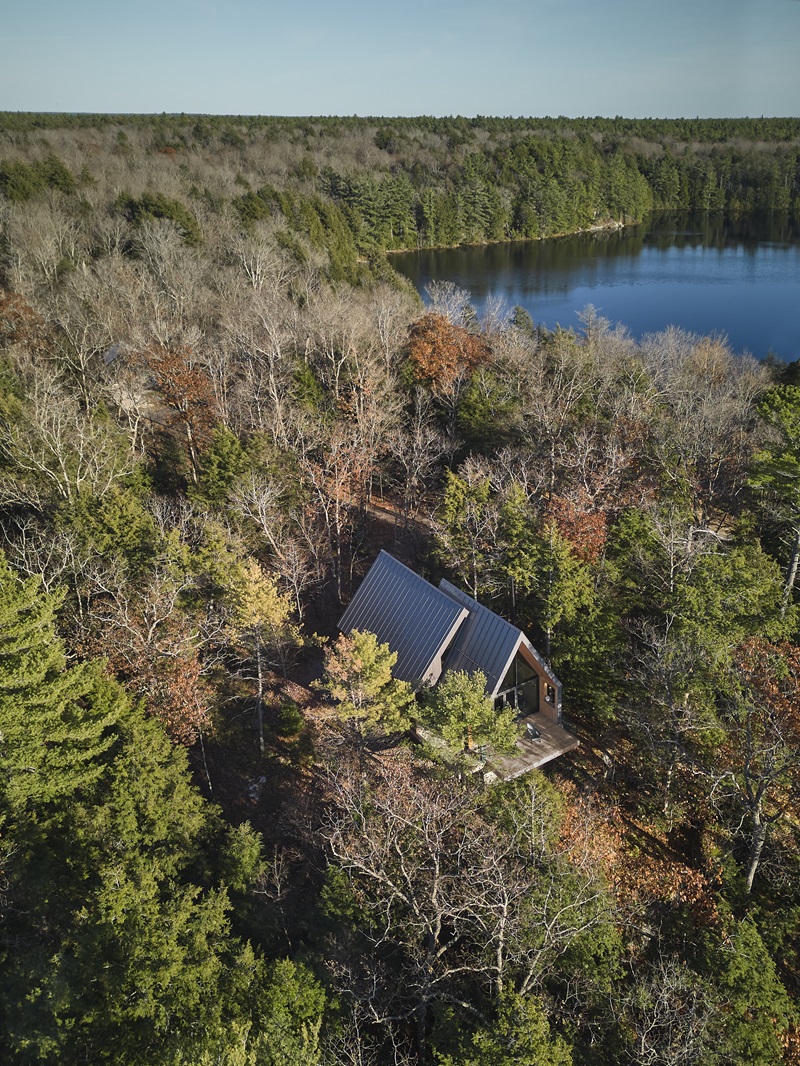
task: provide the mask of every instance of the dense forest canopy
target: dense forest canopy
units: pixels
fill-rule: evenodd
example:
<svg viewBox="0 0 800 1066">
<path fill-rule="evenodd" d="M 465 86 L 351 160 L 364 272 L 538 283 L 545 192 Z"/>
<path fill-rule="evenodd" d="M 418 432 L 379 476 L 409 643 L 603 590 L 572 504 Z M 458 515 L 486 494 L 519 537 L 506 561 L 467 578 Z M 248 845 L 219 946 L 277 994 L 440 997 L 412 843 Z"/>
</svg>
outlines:
<svg viewBox="0 0 800 1066">
<path fill-rule="evenodd" d="M 356 281 L 365 270 L 358 262 L 383 250 L 536 237 L 643 219 L 653 209 L 673 211 L 782 212 L 798 217 L 800 125 L 796 119 L 692 120 L 418 118 L 414 119 L 233 118 L 209 116 L 66 116 L 7 114 L 0 117 L 0 135 L 4 143 L 0 190 L 12 203 L 21 203 L 54 188 L 91 205 L 110 182 L 117 191 L 111 211 L 134 220 L 153 217 L 173 219 L 187 239 L 199 240 L 198 218 L 234 211 L 243 226 L 270 221 L 281 225 L 286 243 L 298 256 L 306 242 L 326 253 L 339 280 Z M 93 173 L 102 156 L 102 174 Z"/>
<path fill-rule="evenodd" d="M 521 310 L 490 303 L 481 318 L 455 285 L 433 285 L 426 309 L 383 255 L 394 247 L 540 236 L 637 220 L 655 209 L 798 214 L 800 120 L 330 119 L 5 114 L 0 122 L 0 1056 L 6 1062 L 448 1066 L 695 1063 L 705 1066 L 798 1063 L 800 702 L 800 376 L 797 365 L 762 364 L 678 327 L 637 340 L 585 308 L 580 331 L 545 331 Z M 498 751 L 513 741 L 508 715 L 492 723 L 476 678 L 461 674 L 421 700 L 392 677 L 393 653 L 369 634 L 336 635 L 336 620 L 380 546 L 431 578 L 445 575 L 528 633 L 563 683 L 565 714 L 582 747 L 542 771 L 490 788 L 459 741 L 470 728 Z M 447 743 L 411 746 L 406 727 L 415 717 Z"/>
</svg>

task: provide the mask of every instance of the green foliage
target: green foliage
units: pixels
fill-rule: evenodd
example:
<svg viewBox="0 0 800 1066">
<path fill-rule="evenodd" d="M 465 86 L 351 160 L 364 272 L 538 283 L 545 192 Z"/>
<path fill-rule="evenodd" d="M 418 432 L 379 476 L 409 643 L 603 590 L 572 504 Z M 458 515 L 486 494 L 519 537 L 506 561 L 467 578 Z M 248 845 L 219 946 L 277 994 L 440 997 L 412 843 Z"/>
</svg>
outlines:
<svg viewBox="0 0 800 1066">
<path fill-rule="evenodd" d="M 502 391 L 496 375 L 491 369 L 479 368 L 473 376 L 459 399 L 457 414 L 457 425 L 464 437 L 467 445 L 481 451 L 500 447 L 504 439 L 509 437 L 509 430 L 513 423 L 513 406 Z"/>
<path fill-rule="evenodd" d="M 325 880 L 320 896 L 320 909 L 323 916 L 340 932 L 345 928 L 351 930 L 359 926 L 365 926 L 369 919 L 365 908 L 361 907 L 355 896 L 348 875 L 336 865 L 329 865 L 325 872 Z"/>
<path fill-rule="evenodd" d="M 230 934 L 228 890 L 243 891 L 260 869 L 260 841 L 247 826 L 228 831 L 190 785 L 184 752 L 171 746 L 157 723 L 130 705 L 119 687 L 91 667 L 67 667 L 52 628 L 57 599 L 39 595 L 34 582 L 20 583 L 3 563 L 0 572 L 0 819 L 3 829 L 0 857 L 4 871 L 4 902 L 17 917 L 0 932 L 2 1056 L 22 1062 L 71 1064 L 87 1061 L 177 1066 L 190 1062 L 317 1062 L 324 993 L 306 968 L 282 959 L 268 973 L 260 959 Z"/>
<path fill-rule="evenodd" d="M 375 119 L 181 116 L 147 116 L 6 114 L 0 117 L 0 128 L 10 131 L 121 126 L 116 132 L 117 152 L 133 152 L 127 130 L 145 130 L 158 150 L 201 144 L 207 148 L 234 146 L 243 151 L 255 143 L 292 139 L 313 151 L 324 136 L 333 142 L 345 132 L 390 154 L 384 173 L 352 173 L 329 168 L 324 179 L 341 183 L 334 194 L 358 215 L 356 230 L 373 213 L 379 230 L 387 224 L 375 209 L 376 197 L 383 196 L 387 216 L 394 203 L 387 190 L 404 181 L 412 186 L 411 212 L 415 219 L 415 236 L 430 244 L 492 238 L 504 224 L 510 237 L 532 237 L 588 225 L 608 217 L 638 217 L 651 206 L 667 211 L 791 212 L 797 209 L 797 119 L 612 119 L 427 117 L 382 119 L 376 132 Z M 317 169 L 310 159 L 311 169 L 297 172 L 303 182 L 315 177 Z M 483 132 L 482 147 L 476 147 L 476 131 Z M 425 142 L 424 154 L 416 145 Z"/>
<path fill-rule="evenodd" d="M 390 154 L 395 154 L 402 150 L 408 143 L 408 137 L 391 126 L 385 125 L 381 125 L 377 130 L 374 137 L 374 142 L 375 146 L 386 151 Z"/>
<path fill-rule="evenodd" d="M 569 708 L 575 708 L 583 718 L 591 718 L 598 728 L 612 721 L 625 693 L 625 682 L 622 665 L 626 648 L 621 615 L 615 594 L 616 590 L 604 565 L 596 582 L 593 594 L 587 597 L 582 607 L 562 621 L 552 649 L 552 667 L 565 685 L 565 700 Z"/>
<path fill-rule="evenodd" d="M 1 810 L 19 813 L 27 810 L 32 817 L 45 818 L 51 806 L 92 787 L 105 772 L 103 758 L 113 746 L 111 728 L 115 723 L 114 695 L 97 670 L 79 666 L 67 671 L 63 649 L 54 638 L 54 618 L 61 599 L 56 595 L 42 596 L 35 578 L 20 584 L 3 558 L 0 562 L 0 770 L 2 774 L 3 797 Z"/>
<path fill-rule="evenodd" d="M 700 645 L 706 648 L 709 659 L 723 659 L 729 649 L 750 636 L 759 635 L 770 641 L 783 640 L 793 632 L 797 619 L 797 609 L 783 610 L 783 577 L 777 564 L 757 545 L 743 545 L 713 552 L 699 560 L 685 588 L 681 625 L 684 632 L 690 632 Z"/>
<path fill-rule="evenodd" d="M 68 529 L 77 534 L 79 541 L 86 551 L 107 558 L 121 560 L 132 574 L 141 574 L 158 550 L 159 537 L 152 515 L 145 507 L 146 485 L 132 485 L 129 478 L 127 484 L 115 486 L 101 499 L 88 495 L 83 495 L 60 509 L 55 524 L 56 529 Z"/>
<path fill-rule="evenodd" d="M 505 752 L 514 750 L 518 734 L 514 709 L 507 706 L 496 709 L 494 700 L 486 696 L 486 676 L 480 670 L 470 675 L 463 671 L 448 671 L 440 682 L 426 695 L 423 705 L 422 720 L 425 725 L 442 736 L 451 747 L 460 751 L 465 743 L 469 746 L 489 744 L 498 751 Z"/>
<path fill-rule="evenodd" d="M 230 614 L 229 634 L 233 642 L 245 650 L 248 658 L 256 658 L 263 668 L 283 645 L 301 646 L 302 638 L 296 627 L 291 624 L 291 603 L 289 595 L 279 590 L 272 575 L 266 573 L 253 558 L 235 561 L 229 568 L 225 585 Z"/>
<path fill-rule="evenodd" d="M 361 740 L 372 731 L 390 733 L 407 728 L 409 724 L 409 708 L 413 700 L 413 693 L 409 683 L 393 679 L 391 671 L 398 656 L 385 644 L 378 644 L 376 634 L 354 630 L 349 635 L 341 634 L 335 643 L 326 650 L 325 673 L 317 687 L 335 701 L 338 718 L 351 725 Z"/>
<path fill-rule="evenodd" d="M 512 833 L 522 826 L 526 845 L 532 849 L 542 845 L 549 849 L 555 849 L 563 823 L 565 811 L 564 798 L 550 779 L 541 770 L 534 770 L 520 778 L 499 784 L 485 794 L 481 808 L 484 817 L 502 831 Z"/>
<path fill-rule="evenodd" d="M 327 253 L 329 280 L 357 284 L 367 277 L 363 264 L 359 260 L 359 250 L 351 221 L 336 203 L 315 193 L 310 194 L 290 186 L 279 189 L 266 184 L 255 192 L 251 192 L 238 199 L 234 205 L 244 226 L 250 226 L 259 221 L 282 219 L 286 225 L 283 238 L 278 230 L 278 241 L 300 261 L 305 258 L 298 237 L 308 242 L 314 249 Z"/>
<path fill-rule="evenodd" d="M 484 1026 L 470 1033 L 465 1032 L 462 1025 L 458 1025 L 457 1050 L 448 1051 L 434 1050 L 435 1060 L 438 1066 L 517 1066 L 571 1066 L 573 1060 L 569 1047 L 562 1037 L 552 1034 L 545 1012 L 534 997 L 524 997 L 508 990 L 500 1001 L 496 1017 Z"/>
<path fill-rule="evenodd" d="M 644 577 L 657 566 L 659 555 L 651 520 L 643 510 L 631 507 L 626 509 L 611 526 L 609 534 L 607 557 L 614 570 L 614 583 L 616 597 L 623 612 L 634 618 L 647 617 L 656 605 L 654 601 L 656 594 L 655 584 Z"/>
<path fill-rule="evenodd" d="M 425 128 L 426 120 L 386 120 L 374 135 L 374 143 L 392 156 L 392 165 L 383 172 L 325 168 L 318 172 L 312 163 L 295 174 L 300 183 L 317 178 L 316 193 L 265 186 L 236 200 L 236 207 L 245 225 L 282 215 L 292 232 L 304 234 L 315 247 L 325 247 L 330 257 L 331 276 L 356 280 L 353 252 L 363 256 L 379 250 L 546 237 L 617 221 L 627 223 L 644 219 L 654 208 L 673 211 L 793 211 L 798 205 L 798 183 L 793 168 L 796 153 L 778 151 L 773 141 L 765 153 L 734 147 L 703 154 L 672 154 L 672 128 L 636 126 L 638 133 L 609 127 L 596 137 L 571 135 L 569 120 L 539 120 L 535 133 L 525 121 L 498 140 L 464 153 L 452 150 L 474 142 L 473 129 L 457 126 L 439 134 L 447 140 L 435 167 L 420 158 L 410 136 L 409 121 Z M 641 139 L 654 141 L 653 150 L 642 149 Z M 497 120 L 475 120 L 488 128 Z"/>
<path fill-rule="evenodd" d="M 304 361 L 298 361 L 293 374 L 297 401 L 311 411 L 319 411 L 322 407 L 325 396 L 323 387 L 308 362 Z"/>
<path fill-rule="evenodd" d="M 576 621 L 581 612 L 593 609 L 595 602 L 595 590 L 590 567 L 577 556 L 571 543 L 557 528 L 555 523 L 547 523 L 538 538 L 536 571 L 532 587 L 534 616 L 544 635 L 545 641 L 545 656 L 549 658 L 551 647 L 555 648 L 557 631 L 560 625 Z"/>
<path fill-rule="evenodd" d="M 62 161 L 51 152 L 45 158 L 29 164 L 16 161 L 0 161 L 0 193 L 13 203 L 23 203 L 50 189 L 59 191 L 69 195 L 77 191 L 77 182 L 75 177 Z"/>
<path fill-rule="evenodd" d="M 535 528 L 535 519 L 522 486 L 512 483 L 501 504 L 498 517 L 498 539 L 500 547 L 500 566 L 509 587 L 511 606 L 516 609 L 518 595 L 529 593 L 535 583 L 539 557 L 538 546 Z"/>
<path fill-rule="evenodd" d="M 751 1064 L 755 1066 L 775 1066 L 784 1061 L 779 1036 L 794 1014 L 785 989 L 752 919 L 746 917 L 734 922 L 723 943 L 708 934 L 704 948 L 704 964 L 720 1001 L 716 1024 L 717 1052 L 722 1061 Z"/>
<path fill-rule="evenodd" d="M 773 430 L 775 438 L 769 447 L 756 454 L 750 481 L 752 485 L 765 491 L 771 504 L 776 507 L 780 520 L 788 526 L 790 544 L 784 590 L 784 606 L 790 603 L 800 565 L 800 387 L 793 385 L 779 385 L 766 395 L 759 406 L 759 413 Z"/>
<path fill-rule="evenodd" d="M 137 198 L 121 193 L 116 206 L 135 227 L 148 221 L 163 219 L 174 223 L 187 245 L 196 246 L 200 244 L 202 236 L 199 224 L 193 213 L 182 203 L 159 193 L 148 192 Z"/>
<path fill-rule="evenodd" d="M 532 338 L 536 336 L 536 327 L 530 314 L 526 309 L 519 305 L 515 305 L 511 320 L 514 327 L 527 336 Z"/>
<path fill-rule="evenodd" d="M 754 470 L 751 479 L 752 484 L 774 490 L 793 513 L 800 509 L 800 385 L 781 385 L 769 391 L 759 406 L 759 414 L 776 432 L 777 440 L 775 446 L 756 455 L 754 461 Z"/>
<path fill-rule="evenodd" d="M 475 597 L 484 581 L 487 567 L 485 530 L 492 521 L 490 501 L 490 483 L 488 478 L 482 477 L 469 481 L 448 470 L 439 515 L 441 528 L 437 536 L 438 552 L 443 561 L 456 570 L 461 580 Z"/>
<path fill-rule="evenodd" d="M 749 912 L 757 926 L 760 935 L 786 987 L 791 988 L 800 946 L 800 857 L 797 848 L 794 833 L 788 833 L 773 840 L 773 857 L 771 862 L 762 864 L 753 890 Z"/>
<path fill-rule="evenodd" d="M 783 576 L 773 560 L 745 535 L 727 542 L 698 527 L 691 513 L 674 504 L 653 515 L 630 509 L 612 528 L 609 544 L 619 607 L 642 624 L 664 625 L 665 619 L 680 637 L 702 651 L 702 657 L 708 668 L 724 666 L 732 648 L 750 635 L 761 634 L 774 641 L 790 635 L 796 623 L 795 609 L 786 607 Z"/>
<path fill-rule="evenodd" d="M 320 1032 L 326 1000 L 323 989 L 308 968 L 289 959 L 280 959 L 271 967 L 265 995 L 265 1011 L 259 1041 L 260 1054 L 257 1061 L 265 1066 L 314 1066 L 321 1061 Z"/>
<path fill-rule="evenodd" d="M 245 451 L 236 435 L 224 425 L 217 425 L 213 431 L 210 442 L 200 455 L 200 470 L 197 484 L 189 487 L 188 497 L 214 510 L 219 510 L 224 507 L 230 489 L 238 477 L 246 470 L 248 463 Z"/>
</svg>

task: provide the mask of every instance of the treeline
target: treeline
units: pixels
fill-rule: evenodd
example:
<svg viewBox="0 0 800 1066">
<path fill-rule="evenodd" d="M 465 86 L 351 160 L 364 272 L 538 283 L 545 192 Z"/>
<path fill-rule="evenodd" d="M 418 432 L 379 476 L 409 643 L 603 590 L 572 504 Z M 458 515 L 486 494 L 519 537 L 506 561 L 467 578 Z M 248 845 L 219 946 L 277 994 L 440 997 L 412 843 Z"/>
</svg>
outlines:
<svg viewBox="0 0 800 1066">
<path fill-rule="evenodd" d="M 800 382 L 796 366 L 758 364 L 720 342 L 674 329 L 636 341 L 587 309 L 579 332 L 545 332 L 522 311 L 489 304 L 480 320 L 467 294 L 448 284 L 432 288 L 428 310 L 387 271 L 344 198 L 360 151 L 380 162 L 388 150 L 342 133 L 338 159 L 282 142 L 246 151 L 213 141 L 209 149 L 152 147 L 150 127 L 77 128 L 7 150 L 10 161 L 31 169 L 54 154 L 77 183 L 63 189 L 55 167 L 31 195 L 3 201 L 0 313 L 0 771 L 0 1057 L 11 1062 L 394 1064 L 441 1066 L 696 1063 L 706 1066 L 795 1063 L 798 1052 L 800 665 L 797 581 L 800 567 Z M 459 744 L 467 726 L 501 744 L 478 701 L 476 719 L 455 710 L 463 690 L 415 712 L 439 725 L 449 749 L 410 748 L 403 730 L 413 707 L 372 648 L 374 670 L 334 636 L 337 617 L 381 545 L 433 578 L 444 574 L 529 632 L 564 684 L 565 713 L 583 741 L 578 752 L 515 784 L 487 790 Z M 508 146 L 510 175 L 530 162 L 531 181 L 549 150 Z M 374 209 L 374 226 L 402 220 Z"/>
<path fill-rule="evenodd" d="M 385 117 L 333 116 L 240 116 L 169 114 L 141 114 L 1 112 L 0 128 L 8 132 L 27 133 L 39 130 L 142 126 L 163 135 L 164 131 L 188 147 L 192 142 L 187 137 L 207 140 L 215 135 L 231 137 L 235 131 L 240 134 L 266 132 L 281 135 L 341 135 L 347 131 L 371 131 L 378 126 L 384 139 L 397 135 L 411 137 L 424 133 L 441 134 L 459 140 L 474 140 L 483 131 L 493 134 L 524 134 L 538 131 L 600 134 L 604 136 L 630 136 L 650 140 L 669 140 L 688 142 L 717 142 L 738 139 L 757 141 L 792 141 L 800 137 L 800 121 L 797 117 L 642 119 L 597 116 L 576 118 L 558 117 L 438 116 Z"/>
</svg>

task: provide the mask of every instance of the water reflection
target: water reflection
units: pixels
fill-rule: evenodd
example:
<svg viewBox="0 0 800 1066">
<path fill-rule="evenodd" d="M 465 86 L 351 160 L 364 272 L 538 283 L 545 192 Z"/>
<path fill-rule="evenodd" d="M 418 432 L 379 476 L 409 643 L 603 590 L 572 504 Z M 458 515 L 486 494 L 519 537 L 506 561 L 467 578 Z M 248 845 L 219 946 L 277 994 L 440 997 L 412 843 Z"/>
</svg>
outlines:
<svg viewBox="0 0 800 1066">
<path fill-rule="evenodd" d="M 430 279 L 449 280 L 470 291 L 479 308 L 489 295 L 503 296 L 510 306 L 520 305 L 545 326 L 577 326 L 577 315 L 589 302 L 613 322 L 621 321 L 637 336 L 674 324 L 698 333 L 726 334 L 735 351 L 749 350 L 761 358 L 771 351 L 786 359 L 800 358 L 800 226 L 785 217 L 735 220 L 704 216 L 678 220 L 662 217 L 636 227 L 536 242 L 521 242 L 470 248 L 423 251 L 392 256 L 392 264 L 422 291 Z"/>
</svg>

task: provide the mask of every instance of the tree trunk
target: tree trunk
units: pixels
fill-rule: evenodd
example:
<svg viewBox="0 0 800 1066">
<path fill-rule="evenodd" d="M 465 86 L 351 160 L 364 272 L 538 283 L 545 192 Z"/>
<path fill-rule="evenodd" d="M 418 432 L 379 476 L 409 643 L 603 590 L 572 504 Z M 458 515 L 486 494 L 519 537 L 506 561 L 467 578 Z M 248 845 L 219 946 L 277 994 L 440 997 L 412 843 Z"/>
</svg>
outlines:
<svg viewBox="0 0 800 1066">
<path fill-rule="evenodd" d="M 194 441 L 190 423 L 187 420 L 186 427 L 187 445 L 190 463 L 190 469 L 192 480 L 195 485 L 198 483 L 197 472 L 197 458 L 194 445 Z"/>
<path fill-rule="evenodd" d="M 792 552 L 787 570 L 782 609 L 784 615 L 791 600 L 792 593 L 794 588 L 800 563 L 800 525 L 798 525 L 795 530 Z"/>
<path fill-rule="evenodd" d="M 667 769 L 664 793 L 663 812 L 665 818 L 669 813 L 671 802 L 671 794 L 674 771 L 675 760 L 674 754 Z"/>
<path fill-rule="evenodd" d="M 750 845 L 749 866 L 746 884 L 747 893 L 751 892 L 754 880 L 757 870 L 765 841 L 766 833 L 766 827 L 761 820 L 760 811 L 755 811 L 753 818 L 754 822 Z"/>
<path fill-rule="evenodd" d="M 257 672 L 257 718 L 260 754 L 263 755 L 265 750 L 264 733 L 263 690 L 263 674 L 262 651 L 260 640 L 256 646 Z"/>
<path fill-rule="evenodd" d="M 203 734 L 200 730 L 199 738 L 205 774 L 209 790 L 209 793 L 213 793 L 213 789 L 207 760 Z"/>
</svg>

